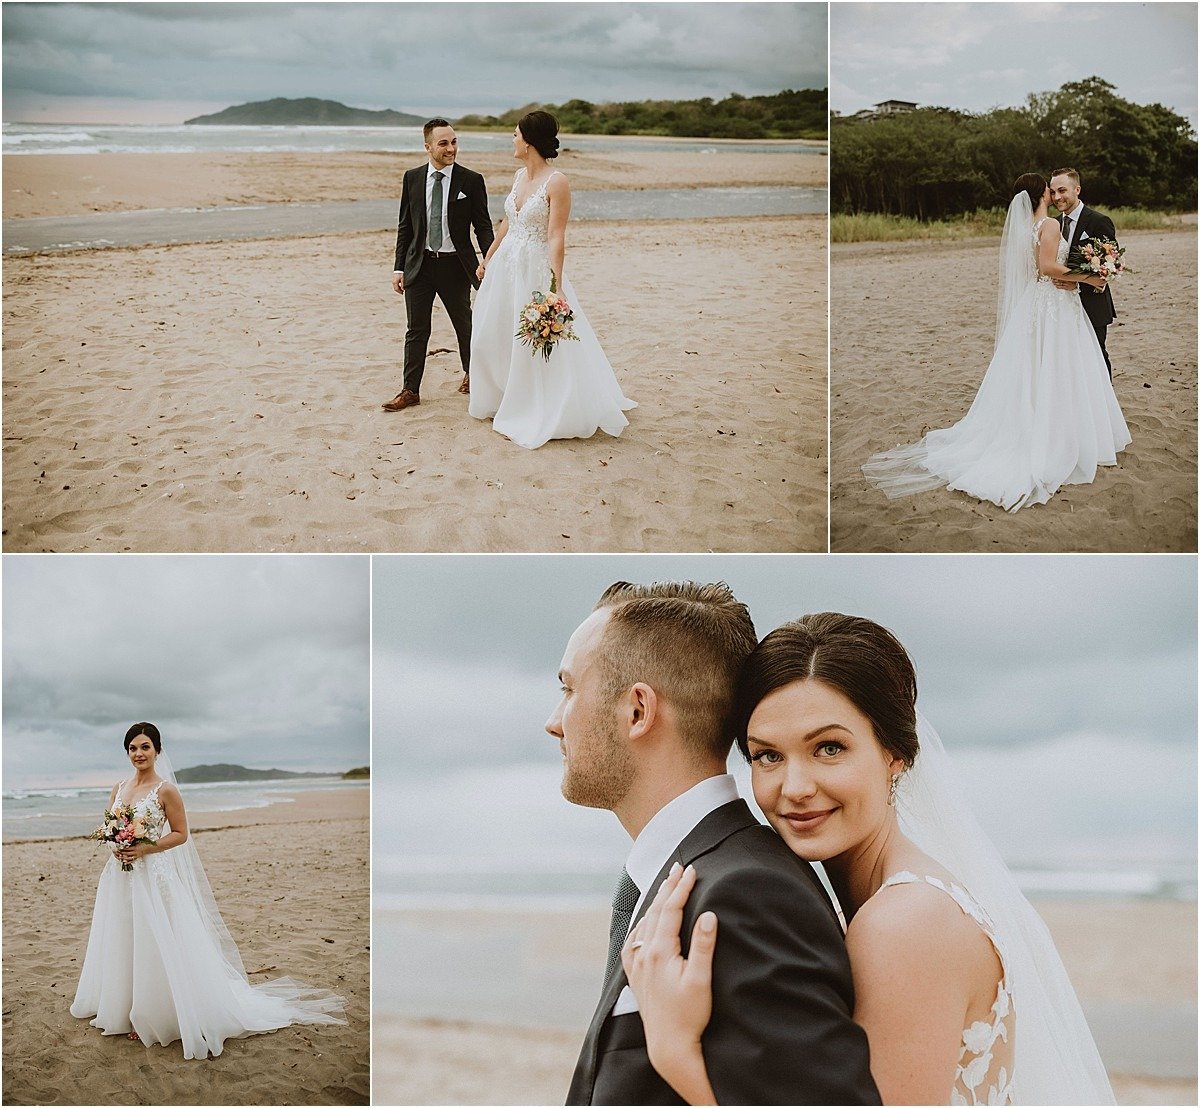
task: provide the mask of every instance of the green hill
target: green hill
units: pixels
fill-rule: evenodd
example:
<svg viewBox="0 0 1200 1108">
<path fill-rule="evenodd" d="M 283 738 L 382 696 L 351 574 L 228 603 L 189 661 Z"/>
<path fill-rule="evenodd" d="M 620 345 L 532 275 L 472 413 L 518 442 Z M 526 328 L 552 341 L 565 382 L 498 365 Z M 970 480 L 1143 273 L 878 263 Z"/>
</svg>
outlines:
<svg viewBox="0 0 1200 1108">
<path fill-rule="evenodd" d="M 181 783 L 206 783 L 213 782 L 308 778 L 334 776 L 330 773 L 296 772 L 277 769 L 257 770 L 234 764 L 210 764 L 181 769 L 177 771 L 176 778 Z"/>
<path fill-rule="evenodd" d="M 562 133 L 605 135 L 653 135 L 679 137 L 746 139 L 825 139 L 827 134 L 827 90 L 823 89 L 786 90 L 774 95 L 748 97 L 735 93 L 715 103 L 712 99 L 645 101 L 594 104 L 577 98 L 560 105 L 530 104 L 507 111 L 499 116 L 467 115 L 455 121 L 462 128 L 511 128 L 525 113 L 538 107 L 556 116 Z"/>
<path fill-rule="evenodd" d="M 269 100 L 232 106 L 214 114 L 204 115 L 185 120 L 185 125 L 298 125 L 355 126 L 423 126 L 426 118 L 391 110 L 372 110 L 350 107 L 336 101 L 314 98 L 289 99 L 276 98 Z"/>
</svg>

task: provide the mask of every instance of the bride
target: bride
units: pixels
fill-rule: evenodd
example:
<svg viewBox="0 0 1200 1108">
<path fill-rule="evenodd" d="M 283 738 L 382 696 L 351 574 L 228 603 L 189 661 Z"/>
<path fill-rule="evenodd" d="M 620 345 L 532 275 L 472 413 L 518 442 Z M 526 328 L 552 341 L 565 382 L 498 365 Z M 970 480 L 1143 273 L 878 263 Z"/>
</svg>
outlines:
<svg viewBox="0 0 1200 1108">
<path fill-rule="evenodd" d="M 530 111 L 518 123 L 513 135 L 514 157 L 521 162 L 492 245 L 476 274 L 482 282 L 475 302 L 471 352 L 470 414 L 480 419 L 493 418 L 493 428 L 524 448 L 538 448 L 550 439 L 590 437 L 598 429 L 616 437 L 629 423 L 623 413 L 637 405 L 624 397 L 612 369 L 564 274 L 565 232 L 572 202 L 567 178 L 549 164 L 558 153 L 557 121 L 545 111 Z M 535 290 L 549 294 L 552 276 L 555 290 L 567 299 L 575 315 L 574 329 L 579 341 L 560 341 L 547 361 L 516 337 L 520 316 Z"/>
<path fill-rule="evenodd" d="M 824 612 L 786 624 L 762 640 L 743 669 L 732 719 L 738 746 L 750 763 L 754 798 L 780 836 L 801 859 L 822 863 L 847 921 L 845 938 L 855 993 L 854 1018 L 868 1034 L 871 1072 L 884 1104 L 1113 1104 L 1112 1089 L 1069 981 L 1048 932 L 976 821 L 934 729 L 916 712 L 916 675 L 905 649 L 886 629 L 866 619 Z M 642 1017 L 649 1059 L 660 1074 L 688 1104 L 716 1104 L 706 1068 L 702 1035 L 712 1009 L 711 963 L 721 937 L 711 912 L 696 920 L 687 959 L 681 955 L 679 924 L 696 872 L 675 868 L 626 942 L 622 959 Z"/>
<path fill-rule="evenodd" d="M 101 873 L 83 968 L 70 1014 L 90 1021 L 106 1035 L 128 1034 L 129 1039 L 164 1045 L 181 1039 L 185 1059 L 221 1055 L 225 1039 L 275 1030 L 293 1023 L 344 1024 L 342 998 L 282 978 L 251 986 L 236 947 L 221 917 L 188 829 L 186 811 L 156 726 L 142 722 L 129 728 L 124 745 L 135 773 L 114 787 L 107 806 L 132 805 L 138 818 L 158 833 L 156 842 L 115 849 Z"/>
<path fill-rule="evenodd" d="M 1105 285 L 1102 278 L 1069 273 L 1064 263 L 1069 250 L 1058 223 L 1047 215 L 1051 192 L 1044 177 L 1029 172 L 1017 178 L 1002 237 L 996 339 L 993 356 L 969 411 L 955 426 L 929 432 L 921 441 L 874 455 L 861 467 L 869 483 L 892 498 L 945 486 L 994 503 L 1009 511 L 1048 501 L 1063 484 L 1092 483 L 1099 465 L 1116 465 L 1116 455 L 1132 441 L 1113 389 L 1102 352 L 1079 298 Z"/>
</svg>

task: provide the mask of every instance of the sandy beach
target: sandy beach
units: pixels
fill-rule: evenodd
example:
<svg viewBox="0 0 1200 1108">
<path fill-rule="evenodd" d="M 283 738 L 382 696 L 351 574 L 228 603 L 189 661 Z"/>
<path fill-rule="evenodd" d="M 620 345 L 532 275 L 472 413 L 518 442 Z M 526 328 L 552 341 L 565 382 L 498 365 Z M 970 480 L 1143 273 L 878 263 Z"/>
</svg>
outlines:
<svg viewBox="0 0 1200 1108">
<path fill-rule="evenodd" d="M 448 1010 L 446 1015 L 420 1013 L 415 1005 L 403 1012 L 379 1000 L 374 1019 L 374 1101 L 391 1104 L 562 1104 L 595 997 L 589 987 L 603 962 L 608 920 L 605 910 L 534 914 L 413 910 L 376 914 L 377 950 L 389 928 L 416 929 L 445 945 L 447 958 L 439 972 L 445 980 L 450 953 L 470 944 L 489 950 L 493 979 L 465 981 L 460 992 L 450 981 L 443 992 L 455 1003 L 477 1003 L 488 1012 L 493 1001 L 504 1000 L 526 1018 L 479 1020 Z M 1174 1071 L 1169 1077 L 1142 1072 L 1137 1065 L 1109 1069 L 1120 1104 L 1195 1104 L 1196 1090 L 1194 1041 L 1196 992 L 1196 904 L 1161 901 L 1097 899 L 1039 901 L 1036 905 L 1052 931 L 1102 1049 L 1137 1058 L 1144 1047 L 1153 1069 Z M 550 980 L 579 996 L 581 1014 L 554 1020 L 527 1017 L 538 1005 L 557 1011 L 562 1002 Z M 1172 1056 L 1149 1058 L 1156 1038 L 1171 1039 Z M 1189 1014 L 1191 1031 L 1181 1025 L 1180 1013 Z"/>
<path fill-rule="evenodd" d="M 287 1027 L 274 1033 L 227 1041 L 220 1058 L 184 1061 L 179 1045 L 147 1047 L 118 1036 L 106 1036 L 68 1013 L 84 954 L 96 885 L 107 848 L 82 839 L 5 842 L 3 847 L 4 997 L 3 1075 L 5 1104 L 366 1104 L 369 1096 L 369 797 L 366 788 L 296 793 L 295 803 L 239 812 L 215 813 L 195 821 L 195 838 L 221 910 L 253 982 L 284 974 L 343 995 L 347 1002 L 347 1027 Z"/>
<path fill-rule="evenodd" d="M 389 286 L 394 233 L 366 233 L 7 258 L 4 270 L 4 551 L 780 551 L 825 549 L 826 242 L 824 216 L 572 223 L 567 260 L 573 282 L 626 394 L 640 404 L 622 436 L 560 441 L 526 452 L 467 415 L 454 333 L 437 306 L 421 407 L 394 415 L 379 410 L 400 388 L 405 307 Z M 127 171 L 153 190 L 156 164 L 186 155 L 126 155 Z M 170 203 L 198 203 L 204 197 L 174 170 Z M 30 156 L 12 160 L 45 164 L 63 176 L 70 157 Z M 661 180 L 658 155 L 642 155 L 654 169 L 638 179 L 645 188 Z M 258 170 L 269 176 L 294 156 L 264 156 Z M 748 309 L 770 326 L 747 326 Z M 276 199 L 314 194 L 278 189 Z"/>
<path fill-rule="evenodd" d="M 1197 403 L 1196 232 L 1131 232 L 1121 237 L 1134 270 L 1113 285 L 1118 319 L 1108 332 L 1107 347 L 1114 366 L 1114 387 L 1134 440 L 1113 466 L 1100 469 L 1093 484 L 1065 486 L 1050 502 L 1011 514 L 961 493 L 939 490 L 891 501 L 867 486 L 859 467 L 873 453 L 919 439 L 926 430 L 951 425 L 965 414 L 990 359 L 994 337 L 995 239 L 950 243 L 859 244 L 834 247 L 831 259 L 831 544 L 833 551 L 1196 551 Z"/>
<path fill-rule="evenodd" d="M 142 209 L 356 200 L 399 197 L 399 182 L 405 170 L 425 159 L 423 149 L 409 152 L 275 153 L 224 152 L 165 154 L 7 155 L 3 156 L 3 214 L 6 219 Z M 713 153 L 625 150 L 608 152 L 572 150 L 569 135 L 555 165 L 570 177 L 575 190 L 722 187 L 741 181 L 761 186 L 826 185 L 828 160 L 824 155 L 743 153 L 724 150 L 715 142 Z M 506 195 L 518 163 L 507 152 L 472 152 L 470 134 L 460 134 L 461 163 L 485 176 L 490 194 Z"/>
</svg>

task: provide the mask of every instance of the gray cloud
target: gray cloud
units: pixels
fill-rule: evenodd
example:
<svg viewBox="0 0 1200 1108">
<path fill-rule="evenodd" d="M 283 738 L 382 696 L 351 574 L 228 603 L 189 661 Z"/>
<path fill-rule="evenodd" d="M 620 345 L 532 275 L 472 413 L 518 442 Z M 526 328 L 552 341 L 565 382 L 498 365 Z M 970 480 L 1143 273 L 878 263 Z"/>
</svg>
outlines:
<svg viewBox="0 0 1200 1108">
<path fill-rule="evenodd" d="M 724 578 L 750 607 L 760 634 L 806 611 L 839 610 L 868 616 L 894 629 L 915 659 L 923 709 L 953 743 L 1021 750 L 1061 737 L 1085 734 L 1186 745 L 1195 743 L 1196 587 L 1194 564 L 1188 559 L 1109 556 L 888 557 L 808 556 L 383 557 L 375 560 L 375 686 L 378 771 L 434 772 L 449 749 L 459 757 L 498 764 L 557 759 L 557 748 L 540 730 L 558 696 L 555 675 L 565 641 L 606 586 L 615 579 Z"/>
<path fill-rule="evenodd" d="M 422 110 L 434 105 L 446 111 L 501 110 L 535 100 L 555 102 L 577 97 L 592 101 L 769 93 L 788 87 L 826 86 L 826 6 L 820 3 L 706 4 L 385 4 L 130 4 L 5 4 L 4 85 L 7 118 L 16 119 L 13 109 L 50 97 L 233 103 L 276 96 L 319 96 L 359 106 Z"/>
<path fill-rule="evenodd" d="M 839 3 L 831 6 L 831 108 L 847 114 L 891 98 L 978 112 L 1001 106 L 1021 106 L 1028 94 L 1056 89 L 1066 82 L 1097 75 L 1116 85 L 1118 94 L 1137 103 L 1162 103 L 1197 125 L 1196 6 L 1188 3 L 1109 3 L 1091 6 L 1072 3 Z"/>
<path fill-rule="evenodd" d="M 369 606 L 366 558 L 306 556 L 49 556 L 8 557 L 4 567 L 4 771 L 12 784 L 103 781 L 121 764 L 121 741 L 128 724 L 146 718 L 158 724 L 176 767 L 216 761 L 296 769 L 345 770 L 369 757 Z"/>
</svg>

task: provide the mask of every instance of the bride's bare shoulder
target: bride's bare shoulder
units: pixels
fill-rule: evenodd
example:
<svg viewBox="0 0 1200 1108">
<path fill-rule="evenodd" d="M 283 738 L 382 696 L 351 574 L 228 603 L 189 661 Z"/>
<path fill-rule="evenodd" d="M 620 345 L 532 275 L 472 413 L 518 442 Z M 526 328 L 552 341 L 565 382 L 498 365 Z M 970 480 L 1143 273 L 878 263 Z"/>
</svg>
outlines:
<svg viewBox="0 0 1200 1108">
<path fill-rule="evenodd" d="M 934 976 L 958 993 L 982 983 L 993 988 L 998 965 L 993 945 L 976 920 L 962 909 L 953 896 L 921 880 L 884 887 L 866 902 L 852 920 L 846 932 L 846 946 L 856 986 L 877 984 L 910 989 L 922 988 Z"/>
<path fill-rule="evenodd" d="M 857 957 L 861 964 L 895 967 L 906 965 L 915 970 L 961 959 L 968 961 L 974 957 L 978 927 L 946 893 L 921 880 L 889 886 L 880 890 L 863 905 L 851 920 L 844 937 L 852 965 Z"/>
</svg>

